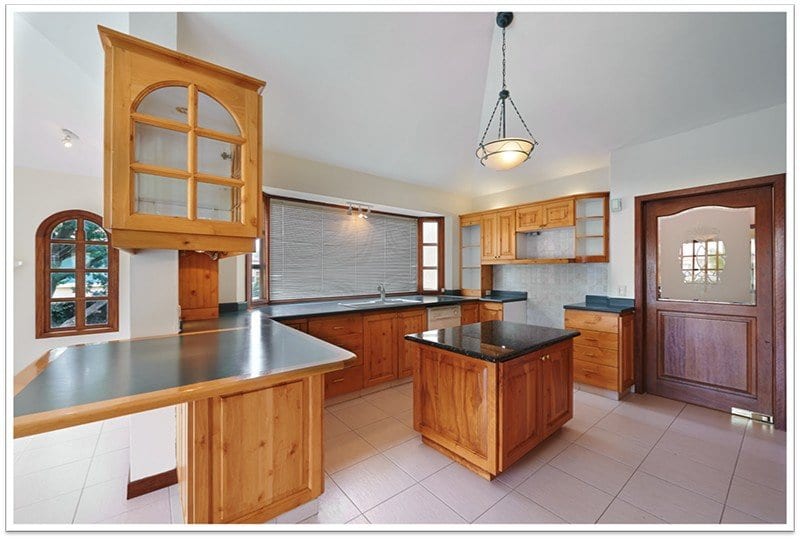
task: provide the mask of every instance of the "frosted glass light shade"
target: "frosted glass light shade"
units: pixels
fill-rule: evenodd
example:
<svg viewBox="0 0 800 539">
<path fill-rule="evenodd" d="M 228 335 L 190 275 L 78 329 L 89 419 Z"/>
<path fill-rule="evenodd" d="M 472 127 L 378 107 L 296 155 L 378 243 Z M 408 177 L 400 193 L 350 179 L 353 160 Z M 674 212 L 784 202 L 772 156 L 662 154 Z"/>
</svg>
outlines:
<svg viewBox="0 0 800 539">
<path fill-rule="evenodd" d="M 535 145 L 533 141 L 525 139 L 515 138 L 504 138 L 491 141 L 478 147 L 476 154 L 482 165 L 495 170 L 507 170 L 518 166 L 529 158 Z"/>
</svg>

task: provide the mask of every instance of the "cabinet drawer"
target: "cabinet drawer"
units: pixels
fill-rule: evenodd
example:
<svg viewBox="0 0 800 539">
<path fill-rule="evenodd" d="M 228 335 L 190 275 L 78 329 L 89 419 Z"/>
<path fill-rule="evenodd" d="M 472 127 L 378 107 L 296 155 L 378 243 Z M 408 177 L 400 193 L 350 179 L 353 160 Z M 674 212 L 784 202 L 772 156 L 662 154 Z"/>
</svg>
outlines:
<svg viewBox="0 0 800 539">
<path fill-rule="evenodd" d="M 356 358 L 347 362 L 348 366 L 353 365 L 361 365 L 363 362 L 363 336 L 360 334 L 348 334 L 344 335 L 335 335 L 322 339 L 331 344 L 345 349 L 356 354 Z"/>
<path fill-rule="evenodd" d="M 574 359 L 574 381 L 608 389 L 617 390 L 618 380 L 618 369 L 606 366 Z"/>
<path fill-rule="evenodd" d="M 565 312 L 565 326 L 581 330 L 586 329 L 603 332 L 618 333 L 618 316 L 614 313 L 605 313 L 601 312 L 573 310 L 567 309 Z"/>
<path fill-rule="evenodd" d="M 618 355 L 617 350 L 605 349 L 594 346 L 588 346 L 580 345 L 576 343 L 573 350 L 574 358 L 580 360 L 616 368 L 618 368 Z"/>
<path fill-rule="evenodd" d="M 574 343 L 577 345 L 596 347 L 613 350 L 618 350 L 618 338 L 617 334 L 570 327 L 569 325 L 564 325 L 569 329 L 577 329 L 582 333 L 574 339 Z"/>
<path fill-rule="evenodd" d="M 328 398 L 355 391 L 362 389 L 363 385 L 363 368 L 360 364 L 340 370 L 331 372 L 325 374 L 325 398 Z"/>
<path fill-rule="evenodd" d="M 363 331 L 361 314 L 354 314 L 350 315 L 340 315 L 327 317 L 311 318 L 308 322 L 308 329 L 309 333 L 324 340 L 328 340 L 333 337 L 348 334 L 361 334 Z"/>
</svg>

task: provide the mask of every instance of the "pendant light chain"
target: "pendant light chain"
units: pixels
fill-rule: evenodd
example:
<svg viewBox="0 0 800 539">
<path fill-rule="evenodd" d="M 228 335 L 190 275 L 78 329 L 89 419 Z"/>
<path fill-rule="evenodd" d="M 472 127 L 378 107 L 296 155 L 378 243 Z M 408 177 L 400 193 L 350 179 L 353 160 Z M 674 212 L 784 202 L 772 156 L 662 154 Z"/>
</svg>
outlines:
<svg viewBox="0 0 800 539">
<path fill-rule="evenodd" d="M 506 90 L 506 28 L 502 28 L 502 88 L 500 89 Z"/>
</svg>

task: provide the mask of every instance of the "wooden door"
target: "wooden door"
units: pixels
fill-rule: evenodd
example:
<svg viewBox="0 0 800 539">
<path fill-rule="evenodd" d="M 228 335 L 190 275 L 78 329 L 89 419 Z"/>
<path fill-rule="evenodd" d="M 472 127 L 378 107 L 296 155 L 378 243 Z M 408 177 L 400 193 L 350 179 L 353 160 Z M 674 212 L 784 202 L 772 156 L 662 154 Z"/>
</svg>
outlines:
<svg viewBox="0 0 800 539">
<path fill-rule="evenodd" d="M 538 443 L 543 431 L 539 408 L 541 400 L 540 358 L 527 355 L 522 357 L 499 364 L 499 379 L 500 469 L 505 470 Z"/>
<path fill-rule="evenodd" d="M 481 216 L 481 229 L 480 233 L 481 239 L 481 260 L 496 260 L 498 253 L 498 247 L 497 243 L 498 237 L 498 213 L 485 214 Z"/>
<path fill-rule="evenodd" d="M 197 320 L 218 318 L 219 314 L 218 281 L 218 260 L 212 259 L 208 254 L 192 251 L 179 251 L 179 304 L 181 308 L 181 320 Z"/>
<path fill-rule="evenodd" d="M 499 321 L 503 320 L 503 303 L 485 302 L 481 302 L 479 307 L 480 311 L 480 322 L 499 320 Z"/>
<path fill-rule="evenodd" d="M 572 417 L 573 409 L 573 376 L 572 353 L 572 341 L 568 341 L 559 345 L 551 347 L 542 352 L 540 364 L 540 378 L 542 385 L 540 392 L 541 402 L 539 408 L 542 414 L 541 422 L 545 436 L 561 426 L 564 422 Z"/>
<path fill-rule="evenodd" d="M 398 324 L 399 332 L 396 338 L 398 343 L 398 347 L 401 352 L 399 356 L 399 377 L 411 376 L 413 373 L 413 369 L 415 353 L 410 341 L 405 340 L 404 336 L 408 334 L 423 332 L 427 329 L 427 313 L 426 309 L 411 309 L 398 312 Z"/>
<path fill-rule="evenodd" d="M 461 325 L 465 325 L 479 322 L 479 306 L 477 300 L 476 302 L 462 303 L 461 306 Z"/>
<path fill-rule="evenodd" d="M 730 412 L 732 407 L 774 416 L 773 397 L 774 358 L 773 347 L 773 260 L 775 244 L 771 187 L 751 187 L 651 201 L 644 204 L 642 217 L 645 230 L 644 258 L 646 267 L 644 329 L 644 376 L 646 392 Z"/>
<path fill-rule="evenodd" d="M 502 259 L 514 259 L 516 256 L 516 240 L 515 213 L 514 209 L 513 210 L 503 211 L 497 213 L 498 236 L 497 245 L 498 245 L 497 258 Z"/>
<path fill-rule="evenodd" d="M 395 313 L 366 315 L 363 319 L 364 337 L 363 336 L 364 350 L 364 387 L 395 379 L 398 375 L 398 333 L 397 329 L 398 319 Z"/>
<path fill-rule="evenodd" d="M 566 199 L 544 204 L 543 210 L 544 214 L 544 223 L 547 228 L 567 227 L 576 225 L 575 224 L 574 199 Z"/>
</svg>

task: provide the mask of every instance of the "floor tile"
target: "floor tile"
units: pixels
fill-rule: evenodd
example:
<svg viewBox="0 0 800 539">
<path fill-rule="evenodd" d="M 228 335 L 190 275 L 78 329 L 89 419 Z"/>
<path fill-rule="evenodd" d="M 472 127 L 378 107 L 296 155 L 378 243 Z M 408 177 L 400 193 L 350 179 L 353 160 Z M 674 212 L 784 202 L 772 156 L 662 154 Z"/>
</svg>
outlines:
<svg viewBox="0 0 800 539">
<path fill-rule="evenodd" d="M 551 465 L 613 496 L 617 494 L 633 473 L 635 468 L 624 464 L 578 445 L 574 444 L 550 461 Z"/>
<path fill-rule="evenodd" d="M 579 401 L 573 401 L 573 418 L 582 422 L 595 423 L 608 413 L 608 411 L 604 409 L 589 405 Z"/>
<path fill-rule="evenodd" d="M 330 439 L 350 431 L 351 429 L 335 416 L 331 413 L 325 410 L 323 417 L 323 425 L 324 439 L 326 442 Z"/>
<path fill-rule="evenodd" d="M 596 395 L 583 391 L 577 391 L 573 393 L 574 402 L 588 405 L 602 410 L 606 412 L 609 412 L 614 409 L 619 405 L 620 401 L 617 401 Z"/>
<path fill-rule="evenodd" d="M 318 513 L 319 505 L 318 498 L 304 503 L 281 514 L 276 518 L 274 519 L 274 523 L 281 524 L 295 524 L 311 518 Z"/>
<path fill-rule="evenodd" d="M 410 428 L 414 429 L 413 416 L 413 410 L 408 410 L 395 415 L 394 417 Z"/>
<path fill-rule="evenodd" d="M 425 523 L 462 524 L 467 522 L 444 503 L 420 485 L 417 484 L 366 512 L 365 515 L 372 524 L 420 524 Z"/>
<path fill-rule="evenodd" d="M 347 522 L 347 524 L 370 524 L 370 522 L 362 515 L 360 515 Z"/>
<path fill-rule="evenodd" d="M 391 417 L 389 417 L 355 430 L 357 433 L 373 446 L 380 451 L 384 451 L 411 439 L 419 436 L 414 430 L 408 427 L 398 420 Z"/>
<path fill-rule="evenodd" d="M 540 468 L 547 463 L 538 457 L 533 453 L 528 453 L 506 470 L 497 476 L 495 480 L 503 483 L 512 488 L 516 487 Z"/>
<path fill-rule="evenodd" d="M 20 507 L 28 505 L 74 491 L 82 488 L 87 475 L 91 459 L 85 459 L 26 475 L 14 477 L 14 507 Z"/>
<path fill-rule="evenodd" d="M 333 473 L 353 465 L 370 457 L 375 455 L 379 452 L 355 432 L 350 431 L 326 441 L 324 445 L 324 463 L 325 471 L 329 473 Z"/>
<path fill-rule="evenodd" d="M 665 521 L 618 498 L 616 498 L 606 510 L 597 522 L 600 524 L 665 524 Z"/>
<path fill-rule="evenodd" d="M 739 445 L 727 445 L 711 440 L 697 438 L 669 429 L 657 443 L 656 448 L 665 450 L 711 467 L 726 473 L 731 473 L 735 467 L 739 450 Z"/>
<path fill-rule="evenodd" d="M 561 431 L 557 431 L 529 452 L 528 455 L 543 461 L 547 462 L 556 456 L 568 447 L 572 443 L 572 439 L 562 435 Z"/>
<path fill-rule="evenodd" d="M 612 496 L 559 470 L 548 464 L 539 470 L 517 487 L 517 491 L 570 523 L 594 523 L 613 500 Z"/>
<path fill-rule="evenodd" d="M 394 387 L 393 389 L 409 397 L 413 397 L 413 381 L 408 383 L 402 384 Z"/>
<path fill-rule="evenodd" d="M 722 503 L 724 503 L 730 483 L 731 472 L 723 472 L 690 459 L 655 447 L 642 464 L 639 469 L 649 474 Z"/>
<path fill-rule="evenodd" d="M 76 513 L 75 523 L 93 523 L 102 522 L 121 514 L 148 506 L 157 502 L 165 503 L 167 513 L 165 520 L 169 523 L 168 489 L 163 489 L 127 500 L 127 478 L 117 478 L 106 482 L 86 487 L 83 491 Z M 138 513 L 128 518 L 147 518 Z"/>
<path fill-rule="evenodd" d="M 102 427 L 101 432 L 106 432 L 117 429 L 122 428 L 129 428 L 130 424 L 130 416 L 122 416 L 109 419 L 102 422 Z"/>
<path fill-rule="evenodd" d="M 735 475 L 756 483 L 778 490 L 785 491 L 787 484 L 787 474 L 785 461 L 776 461 L 751 452 L 742 451 L 736 464 Z"/>
<path fill-rule="evenodd" d="M 334 407 L 329 409 L 335 416 L 352 429 L 356 429 L 390 416 L 366 400 L 360 399 L 362 401 L 356 405 L 338 409 Z"/>
<path fill-rule="evenodd" d="M 747 419 L 692 405 L 687 405 L 681 413 L 670 426 L 670 430 L 703 440 L 722 444 L 728 446 L 739 446 L 747 423 Z"/>
<path fill-rule="evenodd" d="M 487 481 L 459 464 L 454 463 L 421 482 L 423 486 L 455 511 L 467 521 L 471 522 L 502 498 L 512 489 L 499 481 Z"/>
<path fill-rule="evenodd" d="M 15 524 L 71 524 L 73 519 L 81 492 L 80 489 L 29 505 L 15 509 L 13 520 Z"/>
<path fill-rule="evenodd" d="M 687 403 L 647 393 L 641 394 L 633 393 L 625 396 L 621 402 L 620 408 L 633 407 L 639 410 L 645 410 L 658 413 L 674 418 L 684 409 Z"/>
<path fill-rule="evenodd" d="M 14 464 L 14 476 L 20 476 L 25 475 L 68 463 L 92 457 L 97 441 L 96 435 L 82 438 L 67 440 L 55 445 L 26 450 Z"/>
<path fill-rule="evenodd" d="M 94 422 L 67 428 L 51 431 L 36 435 L 31 436 L 27 438 L 30 442 L 27 449 L 30 450 L 56 446 L 68 441 L 93 437 L 96 439 L 101 433 L 102 422 Z"/>
<path fill-rule="evenodd" d="M 362 398 L 358 397 L 354 398 L 350 395 L 342 395 L 343 399 L 342 401 L 335 403 L 328 404 L 328 400 L 325 407 L 326 411 L 332 412 L 341 410 L 352 407 L 357 406 L 363 405 L 366 401 Z"/>
<path fill-rule="evenodd" d="M 607 430 L 597 427 L 593 427 L 576 440 L 575 443 L 593 451 L 604 455 L 629 466 L 638 466 L 644 459 L 647 454 L 650 450 L 649 446 Z"/>
<path fill-rule="evenodd" d="M 734 476 L 731 485 L 727 500 L 726 505 L 771 523 L 786 523 L 786 496 L 784 492 L 761 485 L 740 477 Z"/>
<path fill-rule="evenodd" d="M 130 443 L 130 434 L 129 429 L 120 428 L 101 433 L 97 444 L 96 455 L 129 447 Z"/>
<path fill-rule="evenodd" d="M 478 524 L 500 523 L 505 524 L 540 524 L 567 523 L 556 515 L 522 495 L 512 491 L 474 521 Z"/>
<path fill-rule="evenodd" d="M 95 456 L 92 460 L 86 480 L 86 485 L 92 485 L 110 480 L 119 477 L 128 477 L 130 465 L 129 449 L 125 448 L 120 450 L 110 452 Z"/>
<path fill-rule="evenodd" d="M 171 524 L 172 518 L 168 496 L 148 505 L 131 510 L 114 516 L 103 521 L 104 523 L 119 524 Z"/>
<path fill-rule="evenodd" d="M 703 523 L 718 523 L 722 513 L 723 505 L 711 499 L 643 472 L 637 471 L 619 495 L 621 499 L 672 524 Z"/>
<path fill-rule="evenodd" d="M 770 441 L 786 447 L 786 431 L 782 431 L 776 428 L 772 425 L 755 421 L 750 421 L 747 426 L 747 438 L 755 437 L 766 441 Z"/>
<path fill-rule="evenodd" d="M 382 455 L 376 455 L 366 460 L 331 475 L 332 478 L 340 488 L 361 512 L 365 512 L 409 487 L 415 483 L 411 477 Z"/>
<path fill-rule="evenodd" d="M 392 416 L 413 408 L 413 401 L 411 396 L 392 388 L 383 391 L 365 396 L 366 400 L 386 413 Z"/>
<path fill-rule="evenodd" d="M 172 524 L 184 524 L 184 520 L 181 502 L 179 496 L 169 495 L 170 513 L 170 520 Z"/>
<path fill-rule="evenodd" d="M 453 461 L 439 452 L 423 443 L 420 437 L 415 437 L 403 443 L 385 451 L 383 454 L 417 481 L 421 481 L 434 473 L 451 464 Z"/>
<path fill-rule="evenodd" d="M 618 415 L 632 419 L 642 423 L 645 423 L 661 431 L 666 430 L 674 420 L 678 412 L 676 411 L 674 415 L 663 411 L 645 408 L 638 405 L 627 402 L 622 402 L 611 414 Z"/>
<path fill-rule="evenodd" d="M 326 476 L 325 481 L 325 490 L 319 498 L 318 513 L 303 521 L 303 523 L 336 524 L 345 523 L 362 514 L 359 510 L 330 477 Z"/>
<path fill-rule="evenodd" d="M 726 506 L 723 512 L 721 524 L 765 524 L 766 522 L 758 518 L 728 506 Z"/>
<path fill-rule="evenodd" d="M 618 414 L 615 411 L 606 416 L 598 422 L 595 426 L 615 433 L 652 448 L 666 430 L 624 415 Z"/>
</svg>

